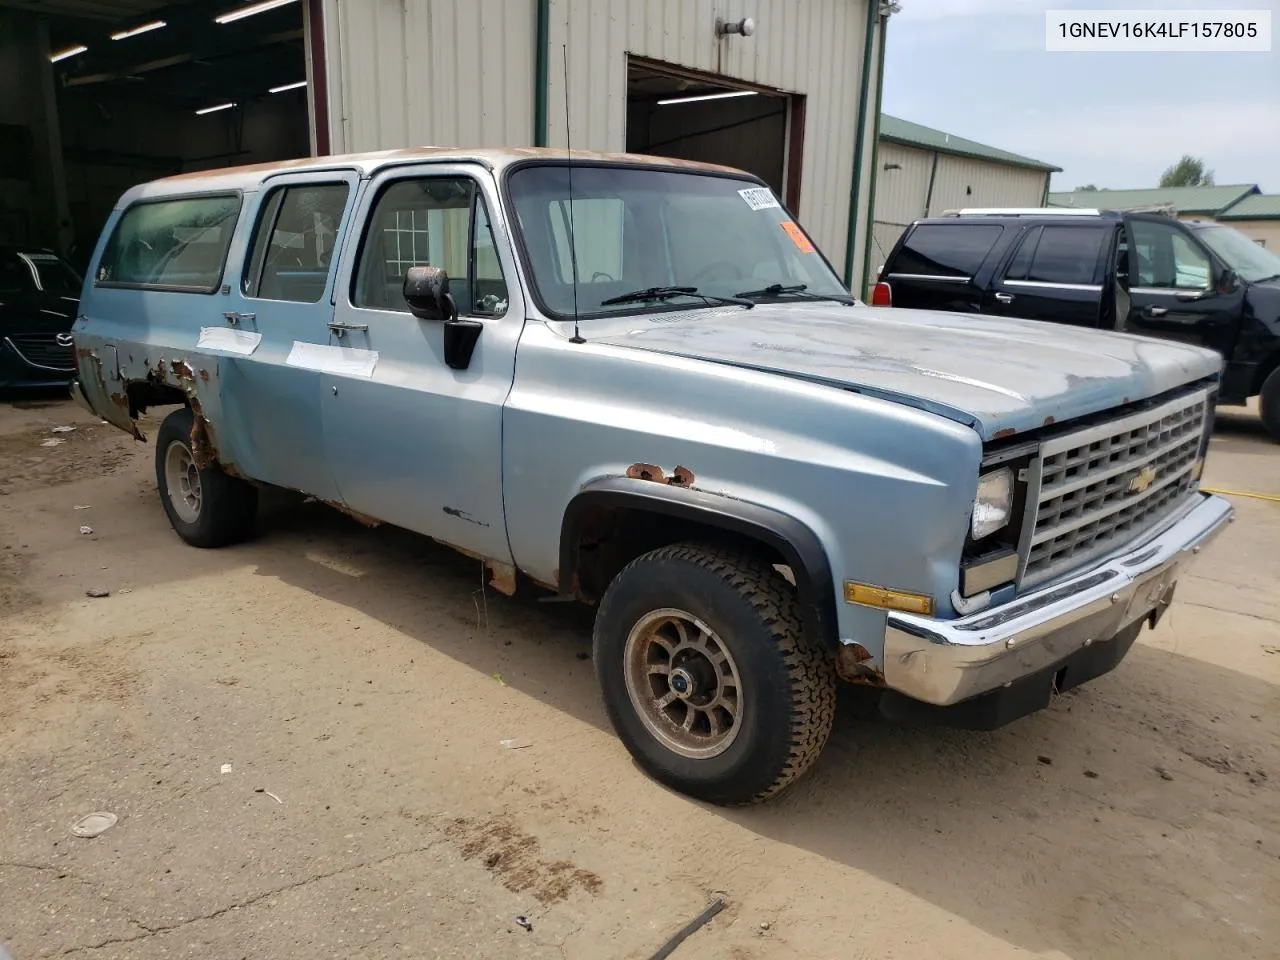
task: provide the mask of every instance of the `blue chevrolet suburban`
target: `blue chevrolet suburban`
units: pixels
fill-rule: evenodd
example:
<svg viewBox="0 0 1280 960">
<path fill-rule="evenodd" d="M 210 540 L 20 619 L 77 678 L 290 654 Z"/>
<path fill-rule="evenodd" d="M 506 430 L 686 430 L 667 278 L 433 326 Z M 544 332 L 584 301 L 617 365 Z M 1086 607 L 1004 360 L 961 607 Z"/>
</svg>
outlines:
<svg viewBox="0 0 1280 960">
<path fill-rule="evenodd" d="M 594 663 L 609 715 L 622 741 L 651 776 L 714 803 L 747 803 L 777 794 L 810 767 L 830 734 L 838 679 L 878 689 L 884 712 L 990 729 L 1045 706 L 1053 695 L 1115 668 L 1144 626 L 1160 619 L 1188 562 L 1231 518 L 1228 504 L 1199 490 L 1222 361 L 1211 350 L 1139 337 L 990 317 L 868 307 L 851 297 L 808 235 L 763 183 L 740 171 L 651 157 L 423 148 L 189 174 L 131 188 L 110 217 L 92 259 L 75 328 L 79 400 L 140 440 L 142 411 L 171 405 L 154 442 L 159 498 L 178 536 L 201 548 L 251 537 L 260 487 L 293 488 L 366 520 L 412 529 L 483 561 L 496 590 L 512 594 L 522 579 L 564 599 L 595 603 Z"/>
</svg>

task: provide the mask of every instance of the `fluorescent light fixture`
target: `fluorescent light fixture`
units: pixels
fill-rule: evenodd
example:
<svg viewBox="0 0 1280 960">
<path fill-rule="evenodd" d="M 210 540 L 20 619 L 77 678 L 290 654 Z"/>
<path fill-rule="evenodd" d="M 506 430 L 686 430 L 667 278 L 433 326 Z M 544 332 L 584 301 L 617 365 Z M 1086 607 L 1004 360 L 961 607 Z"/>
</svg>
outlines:
<svg viewBox="0 0 1280 960">
<path fill-rule="evenodd" d="M 110 39 L 116 41 L 134 37 L 155 30 L 163 28 L 168 24 L 162 20 L 155 20 L 131 29 L 117 32 L 110 35 Z"/>
<path fill-rule="evenodd" d="M 660 105 L 667 105 L 685 103 L 752 96 L 757 95 L 756 91 L 741 90 L 710 94 L 667 99 L 656 101 Z"/>
<path fill-rule="evenodd" d="M 50 54 L 49 60 L 52 64 L 83 53 L 87 51 L 88 47 L 84 45 L 76 45 Z"/>
<path fill-rule="evenodd" d="M 296 82 L 282 85 L 270 88 L 268 92 L 273 94 L 287 91 L 302 88 L 307 86 L 307 81 L 303 80 Z"/>
<path fill-rule="evenodd" d="M 296 0 L 262 0 L 262 2 L 254 3 L 222 14 L 214 18 L 217 24 L 227 24 L 251 16 L 284 6 L 290 3 L 296 2 Z"/>
<path fill-rule="evenodd" d="M 236 106 L 236 102 L 228 102 L 200 109 L 194 111 L 198 115 L 204 115 L 232 108 Z"/>
</svg>

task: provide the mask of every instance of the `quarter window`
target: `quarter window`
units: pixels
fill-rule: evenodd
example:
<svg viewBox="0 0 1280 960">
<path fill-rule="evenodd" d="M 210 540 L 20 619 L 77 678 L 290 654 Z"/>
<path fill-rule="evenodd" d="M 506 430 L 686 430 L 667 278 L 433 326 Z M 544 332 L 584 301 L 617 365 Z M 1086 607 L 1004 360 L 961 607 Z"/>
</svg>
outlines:
<svg viewBox="0 0 1280 960">
<path fill-rule="evenodd" d="M 241 204 L 240 196 L 206 196 L 136 204 L 125 211 L 117 223 L 103 253 L 95 278 L 97 285 L 143 286 L 211 294 L 218 289 Z"/>
<path fill-rule="evenodd" d="M 1130 225 L 1132 237 L 1130 271 L 1135 287 L 1203 290 L 1210 286 L 1212 272 L 1209 258 L 1181 229 L 1173 225 L 1144 220 L 1133 220 Z"/>
<path fill-rule="evenodd" d="M 508 296 L 487 211 L 474 182 L 468 178 L 427 178 L 393 182 L 385 187 L 375 203 L 366 231 L 353 280 L 353 306 L 408 313 L 402 290 L 405 275 L 412 266 L 431 265 L 444 269 L 449 277 L 451 292 L 462 315 L 499 316 L 506 312 Z"/>
<path fill-rule="evenodd" d="M 349 189 L 346 183 L 280 186 L 268 195 L 263 205 L 242 285 L 245 296 L 273 300 L 315 303 L 323 297 Z"/>
<path fill-rule="evenodd" d="M 919 225 L 909 234 L 892 266 L 892 273 L 968 279 L 977 273 L 1002 232 L 1003 227 L 996 224 L 958 224 L 952 225 L 930 224 Z"/>
</svg>

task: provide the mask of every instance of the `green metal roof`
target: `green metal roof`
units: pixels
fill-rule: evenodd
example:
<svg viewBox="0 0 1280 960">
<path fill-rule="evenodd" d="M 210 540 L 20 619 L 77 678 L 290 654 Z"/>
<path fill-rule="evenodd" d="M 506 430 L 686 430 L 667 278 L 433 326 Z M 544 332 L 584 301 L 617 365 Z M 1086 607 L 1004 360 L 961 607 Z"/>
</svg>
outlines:
<svg viewBox="0 0 1280 960">
<path fill-rule="evenodd" d="M 880 139 L 930 151 L 986 160 L 1048 172 L 1062 172 L 1059 167 L 897 118 L 886 114 L 881 114 Z"/>
<path fill-rule="evenodd" d="M 1245 198 L 1218 215 L 1219 220 L 1228 220 L 1280 219 L 1280 195 L 1272 195 L 1254 194 Z"/>
<path fill-rule="evenodd" d="M 1244 198 L 1260 191 L 1255 184 L 1195 187 L 1180 187 L 1125 190 L 1101 189 L 1094 191 L 1050 192 L 1049 205 L 1060 206 L 1122 210 L 1156 206 L 1172 206 L 1179 214 L 1201 214 L 1216 215 L 1239 202 Z"/>
</svg>

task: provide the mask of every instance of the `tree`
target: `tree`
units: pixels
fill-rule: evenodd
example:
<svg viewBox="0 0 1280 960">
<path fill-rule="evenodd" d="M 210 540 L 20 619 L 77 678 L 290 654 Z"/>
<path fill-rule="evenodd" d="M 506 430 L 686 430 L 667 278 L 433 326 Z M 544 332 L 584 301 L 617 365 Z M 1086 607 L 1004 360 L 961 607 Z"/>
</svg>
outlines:
<svg viewBox="0 0 1280 960">
<path fill-rule="evenodd" d="M 1081 186 L 1076 188 L 1076 192 L 1096 192 L 1099 188 L 1093 183 Z"/>
<path fill-rule="evenodd" d="M 1205 168 L 1204 160 L 1185 154 L 1178 162 L 1164 171 L 1159 180 L 1159 187 L 1175 187 L 1214 186 L 1214 172 Z"/>
</svg>

